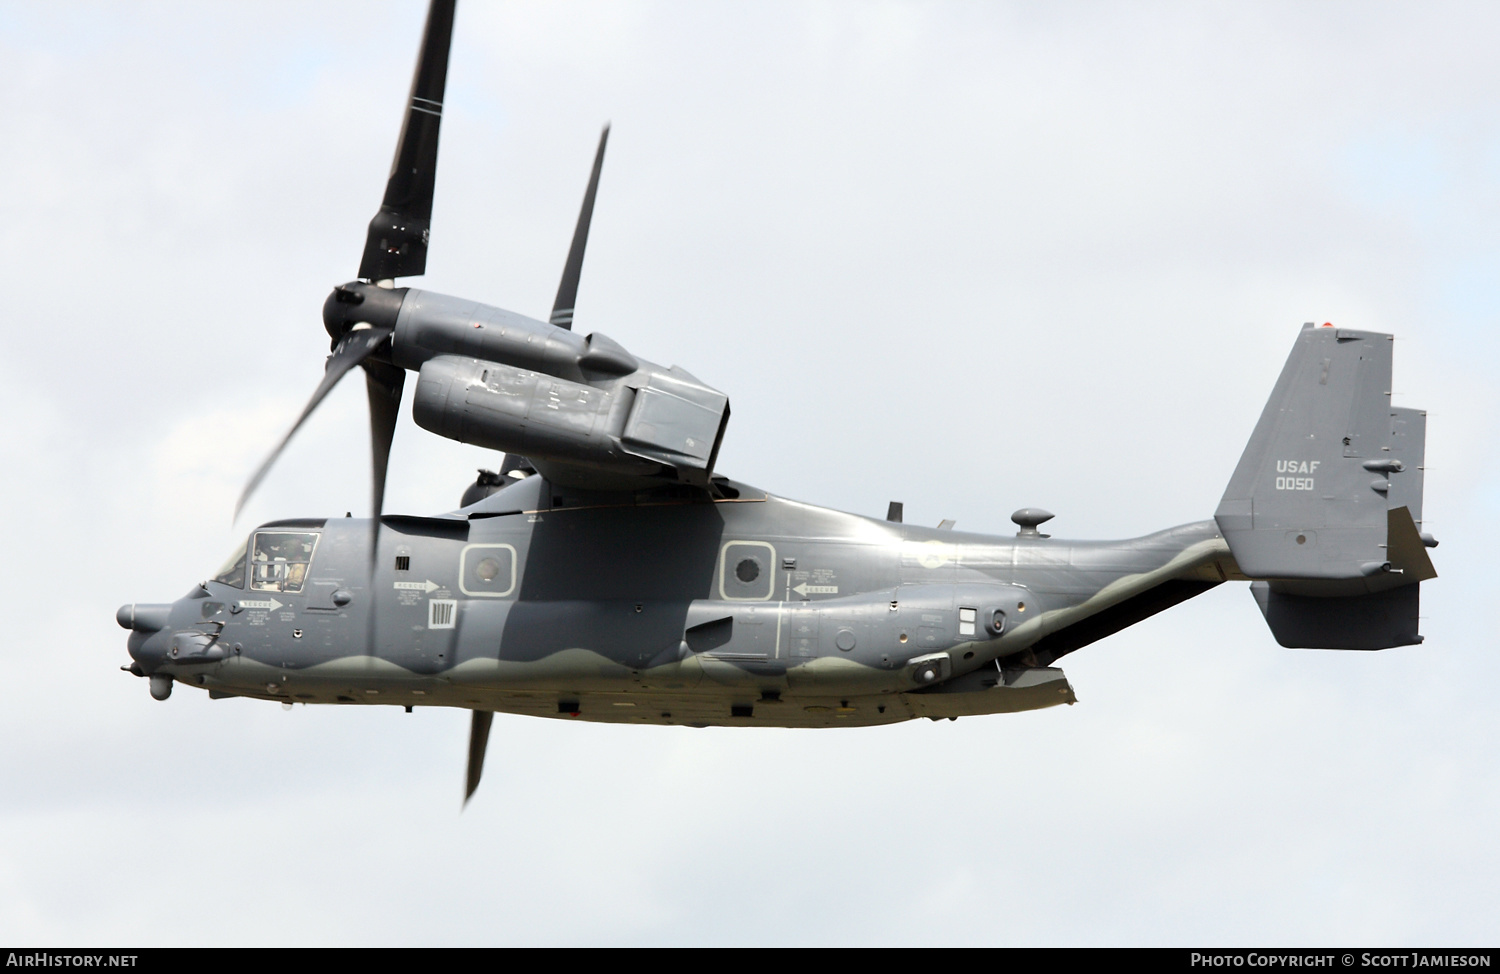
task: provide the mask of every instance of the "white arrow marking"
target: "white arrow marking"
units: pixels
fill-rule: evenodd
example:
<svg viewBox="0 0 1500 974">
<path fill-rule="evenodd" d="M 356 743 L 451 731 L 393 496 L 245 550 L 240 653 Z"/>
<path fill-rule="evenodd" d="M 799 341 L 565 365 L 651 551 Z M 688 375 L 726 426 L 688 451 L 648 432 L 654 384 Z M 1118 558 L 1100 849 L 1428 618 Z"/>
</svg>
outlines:
<svg viewBox="0 0 1500 974">
<path fill-rule="evenodd" d="M 810 594 L 837 594 L 839 590 L 838 586 L 822 585 L 817 585 L 805 583 L 793 587 L 793 591 L 804 597 Z"/>
<path fill-rule="evenodd" d="M 273 598 L 269 600 L 243 600 L 239 603 L 243 608 L 252 609 L 261 609 L 274 610 L 283 606 L 283 604 Z"/>
<path fill-rule="evenodd" d="M 422 591 L 429 593 L 441 587 L 427 579 L 423 582 L 404 582 L 398 581 L 394 583 L 394 588 L 398 590 L 413 590 Z"/>
</svg>

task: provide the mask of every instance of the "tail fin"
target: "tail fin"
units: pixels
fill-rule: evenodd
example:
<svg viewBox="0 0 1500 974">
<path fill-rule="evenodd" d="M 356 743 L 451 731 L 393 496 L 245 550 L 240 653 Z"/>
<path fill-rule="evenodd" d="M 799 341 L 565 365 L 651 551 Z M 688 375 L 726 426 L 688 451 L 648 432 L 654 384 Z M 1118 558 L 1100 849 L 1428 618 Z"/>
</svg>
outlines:
<svg viewBox="0 0 1500 974">
<path fill-rule="evenodd" d="M 1391 335 L 1309 326 L 1303 328 L 1214 516 L 1243 574 L 1258 581 L 1251 587 L 1276 639 L 1286 647 L 1372 649 L 1421 642 L 1417 633 L 1418 583 L 1437 576 L 1425 549 L 1437 543 L 1421 533 L 1425 412 L 1390 407 Z"/>
</svg>

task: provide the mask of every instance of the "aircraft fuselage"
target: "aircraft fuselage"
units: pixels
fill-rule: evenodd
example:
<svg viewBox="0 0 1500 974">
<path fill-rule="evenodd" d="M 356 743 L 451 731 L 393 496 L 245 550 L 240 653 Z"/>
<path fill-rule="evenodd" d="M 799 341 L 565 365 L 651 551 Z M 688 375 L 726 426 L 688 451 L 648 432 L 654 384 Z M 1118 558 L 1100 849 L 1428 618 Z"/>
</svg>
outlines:
<svg viewBox="0 0 1500 974">
<path fill-rule="evenodd" d="M 1234 569 L 1213 521 L 1202 522 L 1123 542 L 1067 542 L 1042 536 L 992 537 L 870 519 L 775 497 L 741 484 L 720 483 L 713 494 L 684 487 L 636 494 L 567 494 L 532 476 L 450 516 L 383 519 L 372 570 L 368 519 L 275 521 L 252 532 L 241 560 L 173 605 L 126 607 L 138 617 L 129 650 L 144 674 L 204 688 L 215 696 L 244 696 L 288 702 L 443 706 L 602 721 L 702 725 L 839 726 L 1033 709 L 1075 700 L 1061 671 L 1045 665 L 1079 645 L 1211 587 Z"/>
</svg>

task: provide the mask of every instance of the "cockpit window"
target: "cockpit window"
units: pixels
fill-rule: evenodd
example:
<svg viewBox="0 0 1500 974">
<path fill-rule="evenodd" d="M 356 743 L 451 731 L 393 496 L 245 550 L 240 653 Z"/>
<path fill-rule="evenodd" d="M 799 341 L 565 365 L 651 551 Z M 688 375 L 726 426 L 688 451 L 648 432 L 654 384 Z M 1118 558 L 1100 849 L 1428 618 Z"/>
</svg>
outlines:
<svg viewBox="0 0 1500 974">
<path fill-rule="evenodd" d="M 213 580 L 223 584 L 238 588 L 243 588 L 245 583 L 245 560 L 246 546 L 243 542 L 239 548 L 230 555 L 219 572 Z"/>
<path fill-rule="evenodd" d="M 318 538 L 315 532 L 259 532 L 254 536 L 251 558 L 251 589 L 257 591 L 270 591 L 296 593 L 302 590 L 306 575 Z"/>
</svg>

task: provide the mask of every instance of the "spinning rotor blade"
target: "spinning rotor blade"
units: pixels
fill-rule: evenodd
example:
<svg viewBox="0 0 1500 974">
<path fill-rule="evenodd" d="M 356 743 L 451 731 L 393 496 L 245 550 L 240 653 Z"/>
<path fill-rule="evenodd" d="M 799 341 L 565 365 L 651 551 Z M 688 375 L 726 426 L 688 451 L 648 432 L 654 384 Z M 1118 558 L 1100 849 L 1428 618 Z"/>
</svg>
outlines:
<svg viewBox="0 0 1500 974">
<path fill-rule="evenodd" d="M 367 370 L 376 365 L 386 369 L 395 368 L 382 363 L 366 361 L 372 352 L 390 337 L 393 330 L 389 328 L 362 327 L 352 330 L 345 335 L 327 361 L 325 375 L 294 424 L 253 475 L 236 504 L 235 513 L 236 519 L 243 507 L 298 429 L 344 375 L 357 365 L 364 363 Z M 383 493 L 385 459 L 383 454 L 377 464 L 378 471 L 377 504 Z M 400 385 L 399 380 L 396 385 L 396 401 L 399 406 Z M 390 437 L 387 433 L 385 440 L 385 451 L 388 455 Z M 372 412 L 375 398 L 372 392 Z M 389 424 L 394 427 L 394 415 Z"/>
<path fill-rule="evenodd" d="M 593 166 L 563 274 L 549 321 L 556 326 L 571 330 L 573 317 L 581 271 L 601 169 L 610 128 L 607 124 L 602 131 Z"/>
<path fill-rule="evenodd" d="M 439 133 L 456 0 L 432 0 L 414 75 L 409 104 L 380 210 L 370 223 L 358 277 L 373 281 L 424 274 L 434 189 Z"/>
<path fill-rule="evenodd" d="M 405 370 L 375 359 L 364 362 L 370 414 L 373 473 L 372 490 L 373 524 L 377 530 L 382 511 L 390 449 L 398 417 L 404 383 Z M 372 543 L 371 558 L 375 558 L 375 547 Z"/>
<path fill-rule="evenodd" d="M 382 513 L 390 450 L 401 403 L 405 373 L 403 369 L 379 360 L 371 359 L 362 363 L 366 373 L 366 388 L 370 414 L 372 462 L 372 513 L 369 532 L 369 575 L 372 589 L 376 578 Z M 372 624 L 367 632 L 367 652 L 372 657 L 377 656 L 376 629 Z"/>
<path fill-rule="evenodd" d="M 488 711 L 475 710 L 472 714 L 464 804 L 465 806 L 477 788 L 482 774 L 489 733 L 494 714 Z"/>
</svg>

